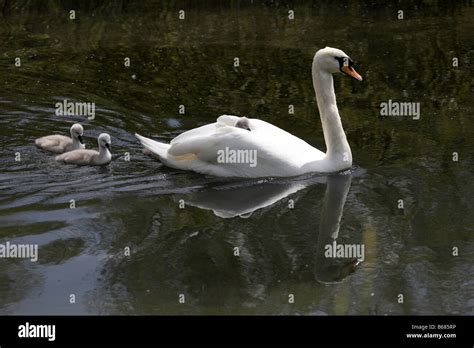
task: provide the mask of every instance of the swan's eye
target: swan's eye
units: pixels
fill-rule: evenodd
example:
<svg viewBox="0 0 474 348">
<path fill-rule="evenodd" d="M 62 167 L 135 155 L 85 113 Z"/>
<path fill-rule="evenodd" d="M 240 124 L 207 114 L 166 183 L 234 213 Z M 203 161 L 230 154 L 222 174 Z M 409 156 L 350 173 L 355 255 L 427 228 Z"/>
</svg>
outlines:
<svg viewBox="0 0 474 348">
<path fill-rule="evenodd" d="M 348 57 L 333 57 L 338 61 L 339 65 L 339 67 L 341 70 L 343 66 L 349 66 L 347 67 L 352 68 L 354 64 L 354 62 Z"/>
<path fill-rule="evenodd" d="M 341 69 L 344 64 L 344 57 L 333 57 L 338 61 L 339 65 L 339 69 L 340 67 Z"/>
</svg>

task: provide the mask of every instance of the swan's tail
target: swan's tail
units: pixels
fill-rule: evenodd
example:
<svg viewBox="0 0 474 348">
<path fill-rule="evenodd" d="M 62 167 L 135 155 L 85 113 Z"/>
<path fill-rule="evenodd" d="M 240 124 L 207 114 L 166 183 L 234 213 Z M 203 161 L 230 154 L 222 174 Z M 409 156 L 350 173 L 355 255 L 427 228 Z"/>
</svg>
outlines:
<svg viewBox="0 0 474 348">
<path fill-rule="evenodd" d="M 143 147 L 159 157 L 162 160 L 166 160 L 168 151 L 171 145 L 164 143 L 158 142 L 135 133 L 135 135 L 142 145 Z"/>
</svg>

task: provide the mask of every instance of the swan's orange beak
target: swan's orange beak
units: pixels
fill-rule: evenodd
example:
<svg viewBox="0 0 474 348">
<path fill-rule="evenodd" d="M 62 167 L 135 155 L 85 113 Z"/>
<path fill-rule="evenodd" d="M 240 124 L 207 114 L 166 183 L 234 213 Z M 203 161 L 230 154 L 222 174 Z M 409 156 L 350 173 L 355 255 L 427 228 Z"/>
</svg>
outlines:
<svg viewBox="0 0 474 348">
<path fill-rule="evenodd" d="M 358 80 L 358 81 L 362 81 L 362 77 L 356 72 L 354 68 L 347 65 L 343 65 L 341 69 L 342 72 Z"/>
</svg>

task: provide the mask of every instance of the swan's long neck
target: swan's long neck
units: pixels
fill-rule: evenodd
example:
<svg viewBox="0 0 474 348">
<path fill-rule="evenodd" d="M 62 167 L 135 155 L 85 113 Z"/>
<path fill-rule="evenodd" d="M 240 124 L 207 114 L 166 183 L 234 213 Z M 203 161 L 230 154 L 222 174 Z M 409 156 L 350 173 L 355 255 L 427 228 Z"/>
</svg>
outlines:
<svg viewBox="0 0 474 348">
<path fill-rule="evenodd" d="M 352 156 L 350 147 L 347 141 L 345 133 L 343 129 L 336 102 L 332 74 L 319 68 L 317 60 L 314 60 L 312 69 L 313 82 L 325 140 L 327 150 L 326 155 L 328 160 L 335 163 L 340 163 L 344 168 L 344 163 L 348 168 L 352 163 Z"/>
</svg>

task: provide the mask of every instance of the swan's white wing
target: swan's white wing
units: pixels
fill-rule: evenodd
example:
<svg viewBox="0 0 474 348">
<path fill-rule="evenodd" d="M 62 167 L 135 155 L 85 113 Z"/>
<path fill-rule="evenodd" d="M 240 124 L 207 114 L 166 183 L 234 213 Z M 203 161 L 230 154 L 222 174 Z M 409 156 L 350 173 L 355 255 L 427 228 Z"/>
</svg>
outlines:
<svg viewBox="0 0 474 348">
<path fill-rule="evenodd" d="M 325 154 L 300 139 L 283 130 L 264 121 L 256 119 L 249 119 L 250 131 L 232 126 L 227 124 L 234 124 L 238 117 L 225 115 L 220 117 L 217 122 L 188 131 L 173 139 L 169 148 L 167 161 L 175 167 L 211 174 L 225 176 L 288 176 L 300 174 L 303 166 L 310 162 L 322 159 Z M 235 158 L 239 163 L 233 163 L 232 152 L 236 154 L 240 149 L 240 158 Z"/>
<path fill-rule="evenodd" d="M 175 143 L 185 141 L 195 137 L 206 136 L 215 132 L 217 128 L 225 126 L 234 126 L 237 121 L 239 120 L 239 116 L 227 115 L 221 115 L 215 123 L 207 124 L 187 131 L 179 135 L 169 142 L 172 146 Z"/>
</svg>

